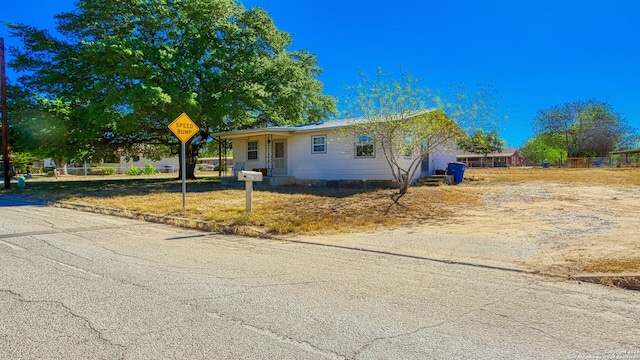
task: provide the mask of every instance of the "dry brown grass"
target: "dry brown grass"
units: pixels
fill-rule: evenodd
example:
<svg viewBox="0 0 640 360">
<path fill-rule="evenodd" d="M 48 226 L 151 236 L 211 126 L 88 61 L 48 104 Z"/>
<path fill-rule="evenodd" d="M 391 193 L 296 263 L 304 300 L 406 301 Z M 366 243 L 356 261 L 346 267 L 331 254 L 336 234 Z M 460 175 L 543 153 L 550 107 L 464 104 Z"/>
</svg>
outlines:
<svg viewBox="0 0 640 360">
<path fill-rule="evenodd" d="M 635 258 L 619 259 L 603 259 L 593 262 L 588 263 L 584 266 L 582 270 L 587 273 L 633 273 L 637 274 L 640 273 L 640 257 Z"/>
<path fill-rule="evenodd" d="M 465 177 L 473 181 L 482 180 L 494 183 L 545 181 L 560 183 L 580 183 L 593 184 L 640 185 L 640 168 L 589 168 L 587 169 L 553 168 L 544 169 L 540 168 L 502 168 L 500 169 L 467 169 Z"/>
<path fill-rule="evenodd" d="M 479 204 L 480 190 L 469 191 L 468 187 L 445 186 L 435 187 L 414 187 L 395 205 L 391 199 L 397 190 L 367 190 L 297 187 L 266 188 L 254 191 L 253 213 L 245 212 L 245 192 L 243 188 L 224 188 L 216 177 L 188 182 L 187 207 L 182 209 L 181 182 L 173 179 L 133 180 L 110 180 L 106 178 L 99 181 L 66 181 L 45 183 L 38 186 L 31 185 L 22 190 L 23 194 L 153 215 L 188 218 L 194 221 L 207 222 L 230 228 L 247 227 L 264 234 L 332 233 L 404 227 L 442 219 L 452 216 L 457 206 L 474 206 Z M 511 182 L 547 181 L 552 182 L 579 182 L 605 184 L 640 185 L 640 169 L 513 169 L 467 169 L 465 176 L 470 181 L 480 181 L 484 184 L 499 186 Z"/>
<path fill-rule="evenodd" d="M 124 209 L 133 212 L 182 217 L 209 222 L 230 227 L 244 226 L 256 229 L 260 232 L 274 234 L 347 232 L 414 225 L 429 220 L 451 216 L 450 206 L 464 200 L 473 202 L 476 195 L 471 195 L 452 187 L 415 187 L 395 205 L 391 199 L 396 190 L 373 190 L 367 191 L 343 189 L 311 189 L 292 187 L 272 191 L 267 189 L 254 191 L 253 210 L 250 214 L 245 211 L 245 189 L 222 189 L 193 193 L 187 192 L 186 208 L 182 209 L 182 193 L 173 191 L 159 191 L 138 195 L 127 195 L 93 196 L 84 194 L 65 197 L 66 201 L 118 209 Z"/>
</svg>

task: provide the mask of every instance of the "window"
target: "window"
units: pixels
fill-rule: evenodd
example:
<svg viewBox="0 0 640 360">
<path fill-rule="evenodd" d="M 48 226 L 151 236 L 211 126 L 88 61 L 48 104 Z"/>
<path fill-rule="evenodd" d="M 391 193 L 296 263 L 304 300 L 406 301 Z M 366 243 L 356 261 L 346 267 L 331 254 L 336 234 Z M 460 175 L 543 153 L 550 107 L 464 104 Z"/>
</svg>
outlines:
<svg viewBox="0 0 640 360">
<path fill-rule="evenodd" d="M 372 136 L 365 134 L 359 134 L 357 135 L 355 151 L 356 157 L 374 157 L 374 141 Z"/>
<path fill-rule="evenodd" d="M 284 142 L 278 142 L 276 143 L 275 144 L 275 155 L 274 157 L 278 159 L 281 159 L 285 157 L 285 151 L 284 153 L 285 146 Z"/>
<path fill-rule="evenodd" d="M 407 158 L 412 158 L 413 154 L 412 143 L 412 135 L 413 134 L 409 133 L 405 135 L 404 153 L 404 157 Z"/>
<path fill-rule="evenodd" d="M 324 136 L 312 136 L 312 153 L 326 153 L 326 136 L 322 135 Z"/>
<path fill-rule="evenodd" d="M 258 142 L 256 141 L 249 141 L 247 144 L 247 160 L 258 160 Z"/>
<path fill-rule="evenodd" d="M 138 155 L 134 155 L 132 159 L 134 163 L 135 162 L 139 162 L 140 160 L 140 156 Z"/>
</svg>

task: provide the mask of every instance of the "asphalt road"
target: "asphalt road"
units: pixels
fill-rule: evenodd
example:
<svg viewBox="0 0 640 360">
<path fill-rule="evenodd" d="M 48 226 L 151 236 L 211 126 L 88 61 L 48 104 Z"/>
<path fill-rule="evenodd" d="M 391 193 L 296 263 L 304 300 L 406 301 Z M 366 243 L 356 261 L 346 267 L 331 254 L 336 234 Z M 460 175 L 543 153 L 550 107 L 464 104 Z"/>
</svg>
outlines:
<svg viewBox="0 0 640 360">
<path fill-rule="evenodd" d="M 137 359 L 433 359 L 454 358 L 519 359 L 640 359 L 640 297 L 638 292 L 526 274 L 299 243 L 213 234 L 65 209 L 27 205 L 0 198 L 0 359 L 62 358 Z"/>
</svg>

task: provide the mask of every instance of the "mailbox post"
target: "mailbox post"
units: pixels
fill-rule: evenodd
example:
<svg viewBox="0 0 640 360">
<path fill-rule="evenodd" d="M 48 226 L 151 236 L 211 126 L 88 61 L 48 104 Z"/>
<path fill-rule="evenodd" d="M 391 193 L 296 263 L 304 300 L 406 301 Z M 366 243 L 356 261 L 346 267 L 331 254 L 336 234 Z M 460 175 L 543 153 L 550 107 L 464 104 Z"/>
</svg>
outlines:
<svg viewBox="0 0 640 360">
<path fill-rule="evenodd" d="M 246 211 L 251 213 L 252 209 L 252 203 L 253 181 L 263 181 L 263 176 L 261 172 L 249 171 L 240 171 L 238 174 L 238 181 L 245 181 L 246 197 Z"/>
</svg>

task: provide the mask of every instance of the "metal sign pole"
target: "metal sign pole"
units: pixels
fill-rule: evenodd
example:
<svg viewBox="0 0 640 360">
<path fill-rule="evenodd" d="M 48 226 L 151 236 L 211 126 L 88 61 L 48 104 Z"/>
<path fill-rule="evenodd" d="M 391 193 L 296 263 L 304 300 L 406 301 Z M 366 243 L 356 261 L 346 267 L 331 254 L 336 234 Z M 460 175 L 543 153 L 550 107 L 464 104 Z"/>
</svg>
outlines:
<svg viewBox="0 0 640 360">
<path fill-rule="evenodd" d="M 191 139 L 199 130 L 196 124 L 190 119 L 186 113 L 183 113 L 171 123 L 168 127 L 181 141 L 181 150 L 182 158 L 181 165 L 183 205 L 183 210 L 186 206 L 186 147 L 185 143 Z"/>
<path fill-rule="evenodd" d="M 182 161 L 181 166 L 182 172 L 181 170 L 182 176 L 182 206 L 184 210 L 186 207 L 186 149 L 185 142 L 181 142 Z"/>
</svg>

